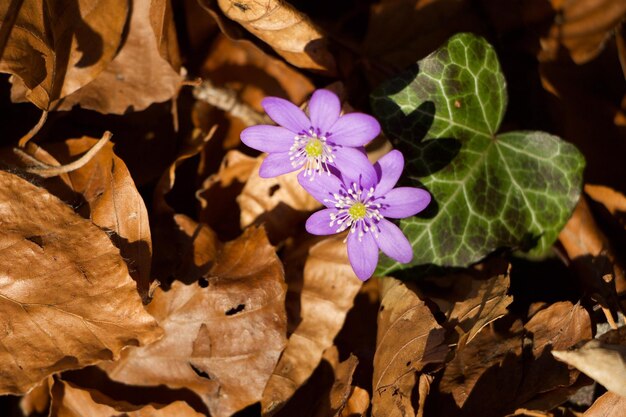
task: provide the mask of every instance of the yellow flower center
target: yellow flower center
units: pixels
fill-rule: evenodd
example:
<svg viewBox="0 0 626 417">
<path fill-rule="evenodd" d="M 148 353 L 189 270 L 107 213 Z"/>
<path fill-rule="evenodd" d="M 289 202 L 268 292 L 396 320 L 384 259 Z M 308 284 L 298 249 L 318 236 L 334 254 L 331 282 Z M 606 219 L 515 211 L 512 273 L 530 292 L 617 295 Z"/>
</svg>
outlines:
<svg viewBox="0 0 626 417">
<path fill-rule="evenodd" d="M 348 211 L 348 213 L 353 220 L 358 220 L 363 219 L 366 215 L 367 211 L 366 207 L 363 203 L 357 202 L 351 206 Z"/>
<path fill-rule="evenodd" d="M 305 147 L 305 151 L 308 157 L 312 157 L 316 158 L 322 156 L 323 152 L 323 144 L 319 139 L 315 138 L 310 138 L 308 142 Z"/>
</svg>

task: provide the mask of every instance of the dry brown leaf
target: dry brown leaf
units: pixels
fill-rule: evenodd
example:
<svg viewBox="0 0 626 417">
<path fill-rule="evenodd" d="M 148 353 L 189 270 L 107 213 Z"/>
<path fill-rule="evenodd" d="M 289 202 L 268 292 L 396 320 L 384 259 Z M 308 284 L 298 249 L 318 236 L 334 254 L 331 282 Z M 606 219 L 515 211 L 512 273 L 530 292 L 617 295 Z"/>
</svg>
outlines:
<svg viewBox="0 0 626 417">
<path fill-rule="evenodd" d="M 20 408 L 24 416 L 29 416 L 34 413 L 43 414 L 49 409 L 50 402 L 49 385 L 49 378 L 43 380 L 22 397 L 20 401 Z"/>
<path fill-rule="evenodd" d="M 453 394 L 457 408 L 446 412 L 461 416 L 499 416 L 510 413 L 532 401 L 538 394 L 573 385 L 577 380 L 578 372 L 570 370 L 550 356 L 551 349 L 567 349 L 581 340 L 591 337 L 591 323 L 589 315 L 583 307 L 566 302 L 559 302 L 537 312 L 523 328 L 520 322 L 516 321 L 505 331 L 497 331 L 492 325 L 476 335 L 473 341 L 457 351 L 455 357 L 446 368 L 440 384 L 440 392 Z M 555 406 L 567 399 L 569 392 L 563 389 L 558 397 L 551 398 Z"/>
<path fill-rule="evenodd" d="M 614 34 L 614 30 L 626 16 L 626 2 L 610 0 L 550 0 L 557 13 L 557 17 L 547 36 L 541 39 L 542 50 L 538 58 L 543 61 L 556 59 L 561 46 L 565 47 L 574 62 L 578 64 L 583 64 L 595 58 L 602 50 L 607 40 Z"/>
<path fill-rule="evenodd" d="M 26 98 L 40 108 L 46 110 L 57 100 L 71 94 L 97 77 L 114 57 L 120 45 L 129 10 L 129 3 L 112 0 L 82 0 L 66 2 L 49 2 L 38 0 L 0 1 L 0 27 L 2 27 L 2 45 L 0 49 L 0 71 L 12 74 L 19 78 L 14 80 L 20 87 Z"/>
<path fill-rule="evenodd" d="M 552 351 L 552 354 L 558 359 L 570 365 L 575 367 L 604 386 L 609 390 L 626 398 L 626 346 L 607 344 L 595 339 L 587 342 L 581 346 L 575 349 L 567 351 Z"/>
<path fill-rule="evenodd" d="M 378 319 L 378 329 L 376 353 L 374 359 L 373 396 L 372 401 L 372 416 L 378 417 L 415 415 L 416 411 L 413 407 L 411 398 L 418 374 L 427 364 L 443 363 L 449 349 L 444 345 L 445 331 L 437 322 L 423 300 L 418 296 L 413 285 L 389 277 L 382 278 L 381 287 L 382 299 Z"/>
<path fill-rule="evenodd" d="M 336 417 L 351 417 L 364 416 L 369 408 L 370 402 L 370 396 L 367 390 L 364 389 L 357 386 L 353 386 L 349 397 L 346 402 L 345 407 L 341 411 Z"/>
<path fill-rule="evenodd" d="M 346 316 L 362 283 L 355 275 L 349 263 L 343 236 L 331 236 L 320 241 L 310 248 L 303 272 L 296 259 L 302 257 L 298 254 L 294 256 L 285 255 L 285 264 L 292 269 L 287 271 L 289 290 L 287 297 L 290 310 L 290 325 L 295 327 L 289 338 L 288 343 L 263 393 L 262 406 L 263 412 L 269 414 L 275 413 L 311 375 L 320 362 L 323 352 L 332 345 L 335 337 L 343 325 Z M 305 251 L 309 248 L 305 243 L 304 247 L 296 247 L 294 252 Z"/>
<path fill-rule="evenodd" d="M 470 342 L 484 327 L 506 314 L 508 305 L 513 301 L 513 297 L 506 295 L 510 285 L 509 270 L 507 273 L 495 275 L 487 279 L 482 279 L 474 274 L 466 273 L 434 278 L 430 282 L 437 287 L 437 293 L 433 295 L 433 291 L 428 291 L 426 295 L 439 306 L 440 310 L 446 315 L 448 325 L 462 332 L 463 344 Z"/>
<path fill-rule="evenodd" d="M 66 186 L 72 191 L 81 195 L 86 205 L 85 217 L 89 218 L 97 225 L 109 233 L 113 242 L 120 250 L 120 254 L 127 262 L 131 276 L 137 283 L 138 291 L 146 302 L 150 279 L 152 244 L 147 209 L 124 162 L 113 152 L 113 143 L 108 143 L 84 166 L 60 177 Z M 84 137 L 80 139 L 71 139 L 61 143 L 48 146 L 47 150 L 54 158 L 54 162 L 64 164 L 71 162 L 94 146 L 98 139 Z M 40 147 L 35 156 L 41 160 L 45 152 Z M 53 162 L 46 158 L 47 163 Z"/>
<path fill-rule="evenodd" d="M 2 258 L 0 276 L 4 277 L 1 292 L 2 304 L 3 342 L 0 352 L 0 392 L 5 393 L 24 393 L 48 375 L 61 370 L 81 367 L 117 357 L 124 346 L 149 344 L 159 338 L 162 333 L 153 318 L 144 311 L 134 283 L 130 277 L 125 263 L 105 233 L 89 221 L 82 218 L 54 196 L 14 175 L 0 171 L 0 195 L 2 218 Z"/>
<path fill-rule="evenodd" d="M 134 0 L 127 37 L 119 52 L 96 79 L 63 100 L 57 110 L 70 110 L 74 105 L 108 114 L 123 114 L 129 111 L 143 110 L 152 104 L 166 101 L 177 95 L 182 78 L 175 66 L 179 61 L 174 56 L 177 46 L 170 46 L 177 41 L 168 27 L 172 18 L 167 0 Z M 170 34 L 164 37 L 164 33 Z"/>
<path fill-rule="evenodd" d="M 252 172 L 257 165 L 256 158 L 250 157 L 236 150 L 232 150 L 225 155 L 218 172 L 208 177 L 203 183 L 201 189 L 197 191 L 196 196 L 200 202 L 201 208 L 199 219 L 214 229 L 222 237 L 226 236 L 232 238 L 240 233 L 240 213 L 236 198 L 240 193 Z M 213 203 L 220 200 L 220 204 Z"/>
<path fill-rule="evenodd" d="M 328 40 L 325 34 L 311 22 L 308 17 L 283 1 L 275 0 L 263 0 L 259 1 L 243 0 L 218 0 L 218 5 L 227 17 L 237 22 L 257 37 L 271 46 L 274 50 L 291 64 L 297 67 L 316 71 L 333 76 L 336 72 L 336 64 L 333 56 L 328 49 Z"/>
<path fill-rule="evenodd" d="M 298 171 L 272 178 L 262 178 L 259 174 L 259 168 L 266 155 L 262 155 L 257 158 L 257 163 L 249 177 L 237 200 L 240 207 L 241 215 L 240 224 L 242 229 L 252 224 L 264 224 L 272 241 L 277 242 L 292 234 L 294 227 L 305 220 L 309 215 L 311 211 L 322 206 L 299 183 L 297 177 Z"/>
<path fill-rule="evenodd" d="M 607 238 L 597 225 L 586 201 L 583 196 L 577 205 L 572 216 L 559 235 L 559 240 L 563 246 L 574 267 L 578 272 L 583 283 L 591 293 L 597 297 L 603 307 L 610 308 L 614 311 L 619 308 L 615 293 L 616 284 L 621 289 L 626 288 L 626 279 L 624 270 L 619 264 L 610 243 Z M 605 280 L 606 276 L 610 277 L 610 280 Z"/>
<path fill-rule="evenodd" d="M 227 416 L 259 400 L 286 342 L 285 287 L 282 266 L 262 229 L 250 228 L 237 240 L 227 243 L 217 255 L 207 276 L 199 282 L 188 286 L 175 282 L 169 292 L 157 291 L 148 309 L 165 330 L 165 337 L 155 344 L 127 352 L 120 361 L 106 365 L 106 370 L 112 379 L 129 384 L 154 385 L 164 384 L 172 388 L 185 387 L 199 394 L 214 417 Z"/>
<path fill-rule="evenodd" d="M 197 412 L 186 403 L 182 401 L 177 401 L 166 405 L 162 404 L 136 405 L 126 402 L 113 400 L 97 391 L 89 389 L 83 389 L 69 382 L 55 379 L 51 389 L 52 402 L 49 417 L 115 417 L 119 416 L 130 417 L 203 417 L 204 415 Z"/>
<path fill-rule="evenodd" d="M 611 392 L 606 392 L 594 402 L 594 403 L 583 415 L 583 417 L 623 417 L 626 413 L 626 398 L 615 394 Z"/>
<path fill-rule="evenodd" d="M 414 63 L 442 45 L 453 34 L 464 31 L 480 33 L 483 25 L 471 2 L 463 0 L 383 0 L 373 4 L 371 8 L 367 34 L 361 46 L 363 53 L 370 60 L 368 69 L 371 74 L 380 65 L 392 66 L 374 75 L 371 81 L 376 84 L 389 77 L 392 73 L 397 72 Z"/>
</svg>

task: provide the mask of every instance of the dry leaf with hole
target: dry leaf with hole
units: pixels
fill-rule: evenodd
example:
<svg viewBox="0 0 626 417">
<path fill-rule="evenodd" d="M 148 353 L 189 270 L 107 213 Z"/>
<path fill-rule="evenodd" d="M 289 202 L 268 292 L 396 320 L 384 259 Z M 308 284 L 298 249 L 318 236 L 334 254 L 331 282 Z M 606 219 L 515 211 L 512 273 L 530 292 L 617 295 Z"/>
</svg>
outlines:
<svg viewBox="0 0 626 417">
<path fill-rule="evenodd" d="M 543 61 L 557 59 L 560 48 L 565 47 L 573 61 L 578 64 L 583 64 L 593 59 L 601 52 L 609 38 L 614 34 L 614 30 L 626 16 L 626 2 L 610 0 L 550 0 L 555 9 L 557 16 L 547 36 L 541 39 L 542 50 L 538 58 Z"/>
<path fill-rule="evenodd" d="M 626 398 L 610 392 L 606 392 L 594 402 L 594 403 L 583 415 L 583 417 L 623 417 L 626 413 Z"/>
<path fill-rule="evenodd" d="M 257 157 L 257 163 L 243 189 L 237 199 L 241 213 L 240 225 L 242 229 L 252 224 L 264 224 L 267 229 L 271 240 L 277 242 L 292 234 L 294 227 L 305 221 L 311 211 L 321 206 L 299 183 L 297 177 L 298 172 L 293 172 L 273 178 L 262 178 L 259 174 L 259 167 L 267 155 Z"/>
<path fill-rule="evenodd" d="M 62 101 L 56 110 L 70 110 L 74 105 L 108 114 L 123 114 L 129 111 L 139 111 L 145 109 L 152 104 L 169 100 L 178 93 L 182 79 L 179 73 L 176 40 L 173 32 L 167 28 L 171 25 L 172 16 L 168 0 L 134 0 L 126 39 L 118 53 L 97 78 Z"/>
<path fill-rule="evenodd" d="M 46 110 L 53 106 L 57 100 L 71 94 L 96 78 L 110 62 L 116 54 L 121 42 L 129 11 L 129 2 L 110 0 L 81 0 L 66 2 L 49 2 L 40 0 L 0 1 L 0 26 L 2 30 L 2 50 L 0 61 L 0 71 L 12 74 L 16 77 L 14 81 L 27 99 L 40 108 Z"/>
<path fill-rule="evenodd" d="M 610 391 L 622 396 L 626 398 L 626 346 L 620 345 L 615 345 L 604 343 L 598 340 L 591 340 L 576 349 L 565 351 L 555 350 L 551 353 L 558 359 L 570 365 L 575 367 L 604 386 Z"/>
<path fill-rule="evenodd" d="M 328 40 L 325 34 L 305 15 L 287 3 L 277 0 L 263 0 L 259 1 L 243 0 L 218 0 L 218 5 L 227 17 L 239 23 L 250 32 L 268 44 L 289 63 L 297 67 L 316 71 L 333 76 L 336 72 L 336 64 L 333 56 L 328 49 Z"/>
<path fill-rule="evenodd" d="M 437 323 L 430 310 L 416 292 L 413 285 L 388 277 L 381 279 L 381 291 L 382 297 L 378 320 L 378 332 L 374 365 L 372 411 L 373 417 L 385 417 L 415 415 L 411 397 L 419 375 L 426 365 L 443 363 L 449 348 L 444 344 L 445 330 Z"/>
<path fill-rule="evenodd" d="M 112 241 L 120 250 L 120 254 L 127 262 L 130 274 L 137 283 L 139 293 L 145 301 L 150 283 L 152 244 L 147 209 L 124 162 L 113 152 L 113 143 L 107 143 L 86 165 L 60 177 L 66 186 L 72 191 L 83 197 L 86 211 L 85 216 L 89 218 L 97 225 L 109 233 Z M 67 164 L 86 152 L 97 143 L 97 139 L 84 137 L 80 139 L 73 139 L 46 147 L 57 163 Z M 40 148 L 36 155 L 39 159 L 45 151 Z"/>
<path fill-rule="evenodd" d="M 285 255 L 285 265 L 295 268 L 286 270 L 289 290 L 287 297 L 290 314 L 290 325 L 295 327 L 289 338 L 288 343 L 263 393 L 262 405 L 263 413 L 274 414 L 311 375 L 320 362 L 323 352 L 333 345 L 333 341 L 344 323 L 347 312 L 352 307 L 354 299 L 362 283 L 355 275 L 349 263 L 343 236 L 333 236 L 324 239 L 309 248 L 303 273 L 296 259 L 302 257 L 301 251 L 307 252 L 308 245 L 294 248 L 295 256 Z"/>
<path fill-rule="evenodd" d="M 72 383 L 55 378 L 51 390 L 52 399 L 49 417 L 113 417 L 117 416 L 132 417 L 203 417 L 204 415 L 197 412 L 186 403 L 180 400 L 169 404 L 159 404 L 137 405 L 122 401 L 116 401 L 95 390 L 81 388 Z"/>
<path fill-rule="evenodd" d="M 172 388 L 186 387 L 200 395 L 214 417 L 228 416 L 259 400 L 286 342 L 285 287 L 282 266 L 262 229 L 250 228 L 237 240 L 226 243 L 214 260 L 211 268 L 205 278 L 191 285 L 175 282 L 167 293 L 158 289 L 148 310 L 165 330 L 165 337 L 158 342 L 144 348 L 127 351 L 120 361 L 103 365 L 112 379 L 129 384 L 156 386 L 162 383 Z"/>
<path fill-rule="evenodd" d="M 153 318 L 144 311 L 142 304 L 124 261 L 105 233 L 92 223 L 80 217 L 54 196 L 16 176 L 5 172 L 0 172 L 0 206 L 2 229 L 1 271 L 2 281 L 0 292 L 2 303 L 2 347 L 0 351 L 0 392 L 5 393 L 24 393 L 50 374 L 66 369 L 78 368 L 102 361 L 117 358 L 124 347 L 148 344 L 159 338 L 162 334 Z"/>
</svg>

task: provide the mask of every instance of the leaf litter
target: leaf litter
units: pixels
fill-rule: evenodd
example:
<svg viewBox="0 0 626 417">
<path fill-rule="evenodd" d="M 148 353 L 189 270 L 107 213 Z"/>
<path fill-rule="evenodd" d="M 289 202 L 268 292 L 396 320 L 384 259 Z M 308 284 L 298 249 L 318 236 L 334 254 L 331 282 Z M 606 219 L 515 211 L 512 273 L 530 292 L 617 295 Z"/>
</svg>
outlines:
<svg viewBox="0 0 626 417">
<path fill-rule="evenodd" d="M 0 121 L 3 126 L 0 181 L 1 254 L 0 301 L 0 414 L 10 416 L 312 416 L 622 416 L 626 411 L 623 398 L 624 330 L 626 173 L 624 169 L 624 8 L 621 2 L 594 0 L 504 2 L 457 0 L 385 0 L 333 2 L 214 0 L 134 0 L 127 2 L 84 0 L 57 3 L 25 0 L 0 4 Z M 258 174 L 265 156 L 243 145 L 239 137 L 244 127 L 272 124 L 260 103 L 267 97 L 281 97 L 304 109 L 316 88 L 337 92 L 344 112 L 375 114 L 384 130 L 366 149 L 373 162 L 394 148 L 403 152 L 407 163 L 398 186 L 426 188 L 435 200 L 423 213 L 399 222 L 414 246 L 412 267 L 382 259 L 377 276 L 364 284 L 351 269 L 344 235 L 325 237 L 307 235 L 304 223 L 321 205 L 298 184 L 297 173 L 267 179 Z"/>
</svg>

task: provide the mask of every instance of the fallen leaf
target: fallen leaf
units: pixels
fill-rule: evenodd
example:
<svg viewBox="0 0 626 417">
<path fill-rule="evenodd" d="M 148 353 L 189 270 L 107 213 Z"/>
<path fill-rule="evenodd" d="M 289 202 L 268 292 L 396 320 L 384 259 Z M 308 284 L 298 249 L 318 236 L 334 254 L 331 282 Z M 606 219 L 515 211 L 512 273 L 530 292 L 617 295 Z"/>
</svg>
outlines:
<svg viewBox="0 0 626 417">
<path fill-rule="evenodd" d="M 583 64 L 595 58 L 602 50 L 608 39 L 614 34 L 614 30 L 626 15 L 626 3 L 622 1 L 602 0 L 550 0 L 556 12 L 557 16 L 547 35 L 541 39 L 542 50 L 538 57 L 542 61 L 557 59 L 558 53 L 561 47 L 565 47 L 573 61 L 577 64 Z"/>
<path fill-rule="evenodd" d="M 120 250 L 120 254 L 127 262 L 130 274 L 137 283 L 138 290 L 145 302 L 150 282 L 152 245 L 150 228 L 146 206 L 125 164 L 113 151 L 114 144 L 108 143 L 84 166 L 61 177 L 67 187 L 84 198 L 87 210 L 86 217 L 90 218 L 95 224 L 109 233 L 113 242 Z M 97 139 L 85 137 L 79 139 L 71 139 L 59 144 L 48 145 L 47 150 L 58 164 L 66 164 L 72 161 L 95 145 Z M 39 152 L 35 154 L 39 159 L 44 151 L 39 147 Z"/>
<path fill-rule="evenodd" d="M 298 172 L 293 172 L 273 178 L 262 178 L 259 174 L 259 167 L 267 155 L 263 155 L 257 158 L 257 163 L 237 199 L 241 213 L 240 225 L 242 229 L 252 224 L 264 224 L 272 241 L 277 242 L 292 234 L 294 228 L 308 217 L 311 211 L 322 206 L 299 183 L 297 177 Z"/>
<path fill-rule="evenodd" d="M 573 214 L 559 235 L 559 240 L 577 272 L 581 277 L 582 283 L 590 293 L 598 299 L 603 307 L 611 309 L 615 312 L 619 310 L 616 292 L 616 284 L 620 284 L 620 289 L 626 288 L 626 279 L 623 267 L 619 264 L 612 246 L 607 238 L 597 225 L 590 210 L 585 198 L 581 198 L 575 209 Z M 606 275 L 611 280 L 605 280 Z"/>
<path fill-rule="evenodd" d="M 63 100 L 55 110 L 69 110 L 75 105 L 107 114 L 123 114 L 129 111 L 140 111 L 152 104 L 167 101 L 176 95 L 183 80 L 176 67 L 178 60 L 172 56 L 177 47 L 169 46 L 177 41 L 171 31 L 167 30 L 173 17 L 169 11 L 169 0 L 134 0 L 133 4 L 127 38 L 116 56 L 96 79 Z M 169 34 L 165 37 L 163 31 Z M 159 19 L 164 19 L 162 24 Z"/>
<path fill-rule="evenodd" d="M 158 342 L 140 349 L 126 351 L 121 360 L 103 366 L 112 379 L 129 384 L 156 386 L 162 383 L 172 388 L 186 387 L 200 395 L 214 417 L 228 416 L 258 401 L 285 345 L 286 321 L 284 302 L 285 290 L 282 266 L 262 229 L 250 228 L 237 240 L 226 243 L 214 260 L 211 268 L 205 278 L 191 285 L 174 282 L 168 292 L 158 289 L 148 310 L 165 330 L 165 337 Z"/>
<path fill-rule="evenodd" d="M 48 379 L 44 379 L 23 396 L 20 401 L 20 409 L 25 416 L 29 416 L 34 413 L 43 414 L 48 410 L 50 403 L 49 384 Z"/>
<path fill-rule="evenodd" d="M 236 200 L 248 179 L 257 165 L 257 158 L 250 157 L 236 150 L 231 150 L 224 156 L 218 172 L 208 177 L 203 183 L 201 188 L 197 191 L 196 196 L 201 205 L 199 219 L 210 226 L 223 238 L 226 237 L 233 238 L 241 232 L 240 225 L 240 210 Z M 220 201 L 220 204 L 212 204 L 216 201 Z"/>
<path fill-rule="evenodd" d="M 197 412 L 183 401 L 177 401 L 166 405 L 162 404 L 135 405 L 122 401 L 115 401 L 99 392 L 91 389 L 83 389 L 71 383 L 56 378 L 51 388 L 52 401 L 49 417 L 113 417 L 122 415 L 126 417 L 203 417 L 203 414 Z"/>
<path fill-rule="evenodd" d="M 501 329 L 502 326 L 491 326 L 478 333 L 476 337 L 456 352 L 456 356 L 445 369 L 439 388 L 442 393 L 451 393 L 457 406 L 447 403 L 439 404 L 447 408 L 446 412 L 461 416 L 499 416 L 513 412 L 519 408 L 526 408 L 526 403 L 531 403 L 536 396 L 558 388 L 571 386 L 577 381 L 578 373 L 563 366 L 550 355 L 551 350 L 567 349 L 579 341 L 591 337 L 591 323 L 589 315 L 580 305 L 573 305 L 569 302 L 557 302 L 535 314 L 523 328 L 520 321 L 515 321 L 507 329 Z M 570 393 L 562 390 L 560 396 L 550 399 L 557 405 L 567 399 Z"/>
<path fill-rule="evenodd" d="M 367 390 L 364 389 L 357 386 L 353 386 L 349 397 L 346 402 L 345 406 L 337 416 L 338 417 L 348 417 L 365 416 L 368 409 L 370 405 L 370 396 Z"/>
<path fill-rule="evenodd" d="M 626 398 L 626 346 L 607 344 L 594 339 L 589 341 L 577 348 L 569 351 L 553 350 L 552 353 L 556 358 L 570 365 L 575 367 L 604 386 L 610 391 L 622 396 Z"/>
<path fill-rule="evenodd" d="M 290 256 L 285 254 L 285 264 L 292 269 L 286 271 L 288 287 L 287 301 L 290 314 L 290 326 L 294 326 L 286 347 L 267 384 L 261 401 L 263 413 L 270 415 L 278 411 L 302 384 L 309 378 L 320 362 L 323 352 L 332 345 L 335 337 L 343 326 L 347 312 L 351 309 L 355 297 L 362 284 L 353 271 L 349 263 L 343 235 L 327 237 L 310 247 L 303 272 L 296 262 L 289 261 Z M 294 252 L 308 249 L 308 244 L 301 248 L 295 247 Z"/>
<path fill-rule="evenodd" d="M 287 3 L 276 0 L 253 1 L 249 0 L 218 0 L 218 5 L 227 17 L 237 22 L 254 35 L 268 44 L 289 63 L 297 67 L 317 71 L 331 76 L 336 74 L 336 64 L 333 56 L 328 49 L 328 40 L 326 36 L 309 18 Z"/>
<path fill-rule="evenodd" d="M 413 285 L 404 283 L 393 278 L 382 278 L 381 285 L 382 300 L 378 318 L 378 330 L 376 352 L 374 359 L 373 393 L 372 404 L 372 417 L 415 415 L 411 399 L 412 393 L 420 372 L 429 364 L 438 364 L 443 362 L 448 352 L 448 348 L 444 343 L 445 331 L 437 322 L 423 300 L 417 294 Z"/>
<path fill-rule="evenodd" d="M 122 40 L 129 10 L 129 3 L 112 0 L 80 0 L 68 2 L 49 2 L 38 0 L 24 0 L 22 1 L 5 1 L 0 4 L 0 26 L 2 30 L 2 46 L 0 50 L 0 71 L 12 74 L 18 78 L 17 83 L 27 99 L 40 108 L 46 110 L 52 107 L 57 100 L 71 94 L 96 78 L 115 56 Z"/>
<path fill-rule="evenodd" d="M 79 368 L 102 361 L 117 358 L 124 347 L 149 344 L 160 337 L 161 332 L 153 318 L 144 311 L 134 283 L 129 274 L 125 263 L 105 232 L 73 212 L 71 208 L 47 192 L 12 174 L 0 171 L 0 209 L 2 213 L 1 262 L 2 290 L 2 347 L 0 351 L 0 393 L 24 393 L 47 376 L 62 370 Z"/>
<path fill-rule="evenodd" d="M 432 291 L 425 291 L 428 298 L 437 304 L 446 317 L 447 326 L 462 331 L 463 344 L 470 342 L 484 327 L 508 313 L 507 307 L 513 300 L 512 296 L 507 295 L 510 285 L 509 268 L 505 273 L 496 275 L 486 279 L 480 277 L 478 273 L 454 274 L 427 280 L 436 290 L 436 294 Z"/>
<path fill-rule="evenodd" d="M 583 417 L 622 417 L 626 411 L 626 398 L 615 394 L 611 392 L 606 392 L 594 402 L 594 403 L 583 415 Z"/>
</svg>

